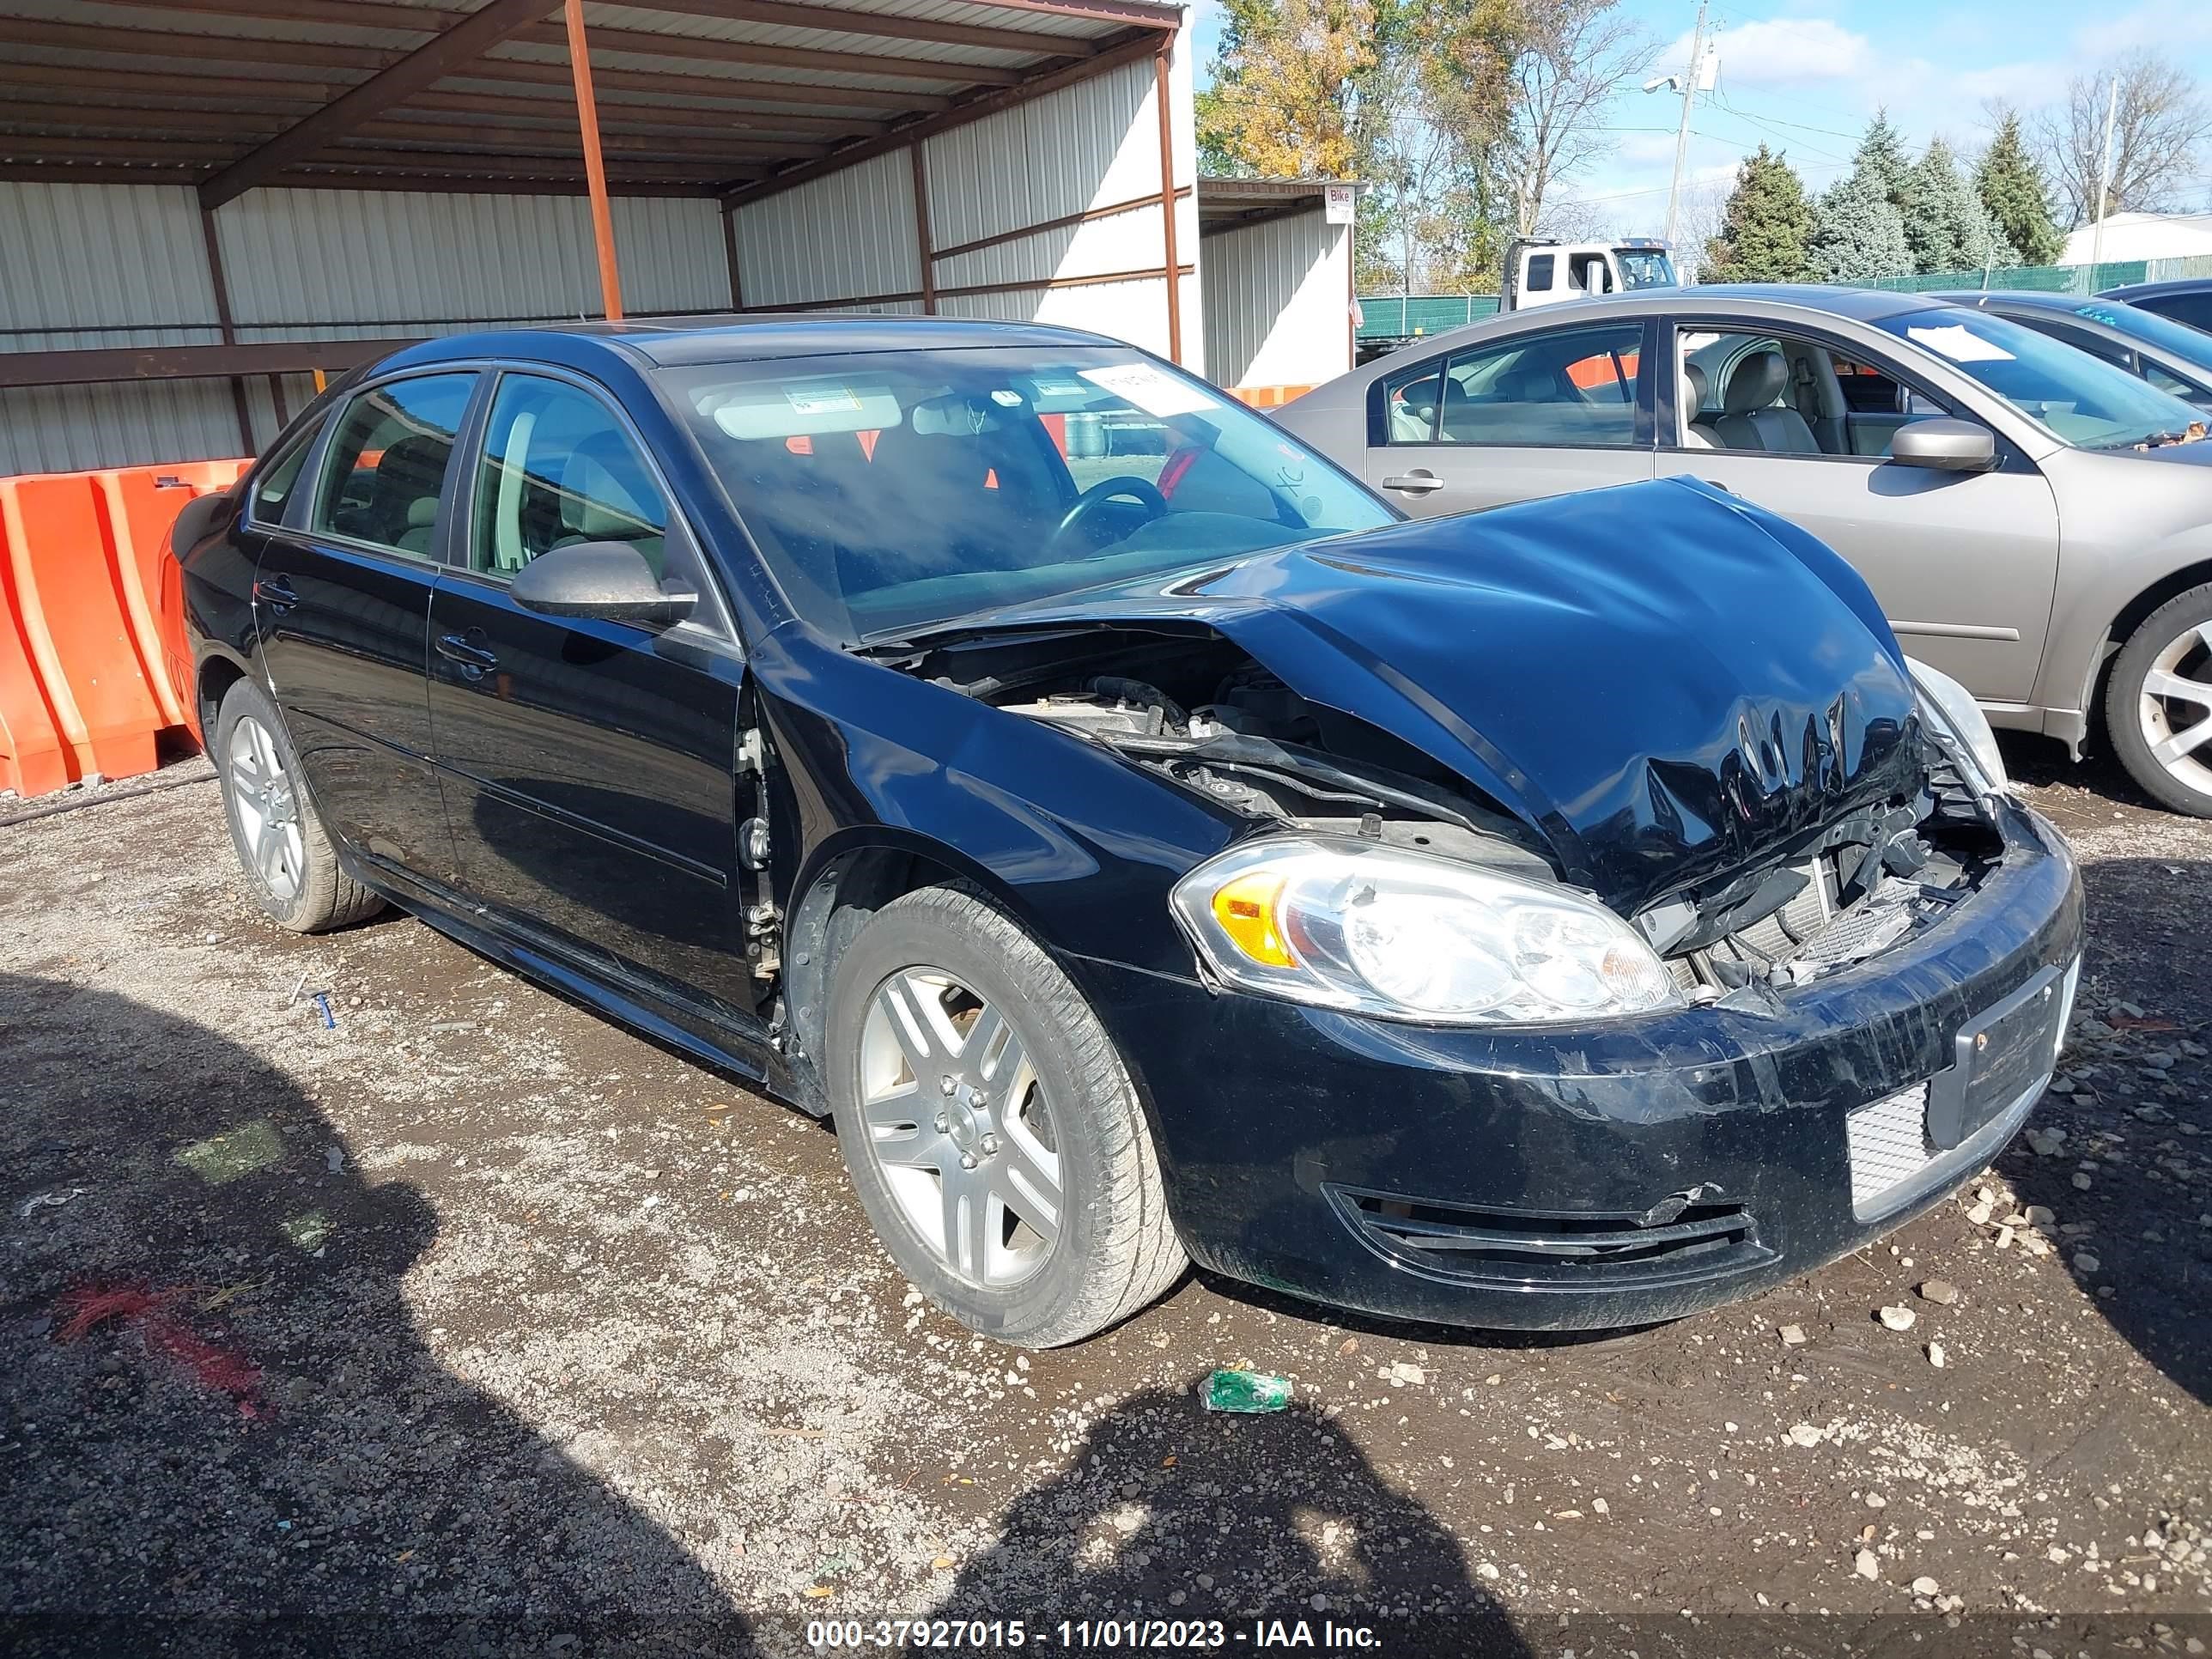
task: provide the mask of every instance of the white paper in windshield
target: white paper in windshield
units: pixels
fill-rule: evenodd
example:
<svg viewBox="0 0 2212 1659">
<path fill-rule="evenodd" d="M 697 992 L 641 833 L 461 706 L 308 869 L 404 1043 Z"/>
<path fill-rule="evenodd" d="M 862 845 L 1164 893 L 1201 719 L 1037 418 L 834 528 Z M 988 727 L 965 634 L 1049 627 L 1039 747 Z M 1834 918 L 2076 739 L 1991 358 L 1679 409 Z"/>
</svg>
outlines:
<svg viewBox="0 0 2212 1659">
<path fill-rule="evenodd" d="M 1194 386 L 1164 373 L 1151 365 L 1139 362 L 1101 368 L 1077 370 L 1081 378 L 1156 416 L 1165 417 L 1219 406 L 1218 401 Z"/>
<path fill-rule="evenodd" d="M 821 416 L 860 412 L 861 401 L 850 388 L 842 385 L 816 382 L 810 385 L 786 386 L 785 396 L 792 409 L 802 416 Z"/>
<path fill-rule="evenodd" d="M 1966 326 L 1955 324 L 1938 326 L 1926 325 L 1909 326 L 1905 332 L 1912 341 L 1958 363 L 2015 361 L 2013 353 L 1971 332 Z"/>
</svg>

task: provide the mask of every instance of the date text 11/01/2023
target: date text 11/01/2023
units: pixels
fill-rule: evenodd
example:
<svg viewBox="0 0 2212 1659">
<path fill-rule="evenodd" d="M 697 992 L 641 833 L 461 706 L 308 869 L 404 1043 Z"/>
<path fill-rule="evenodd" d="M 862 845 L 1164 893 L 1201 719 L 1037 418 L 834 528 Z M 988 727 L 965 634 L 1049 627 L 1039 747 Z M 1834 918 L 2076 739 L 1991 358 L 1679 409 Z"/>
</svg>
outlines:
<svg viewBox="0 0 2212 1659">
<path fill-rule="evenodd" d="M 807 1645 L 817 1650 L 841 1649 L 1010 1649 L 1036 1645 L 1075 1650 L 1158 1650 L 1229 1648 L 1376 1650 L 1382 1646 L 1381 1636 L 1370 1626 L 1328 1620 L 1263 1619 L 1239 1626 L 1220 1620 L 1133 1619 L 1063 1620 L 1030 1631 L 1024 1620 L 810 1620 L 806 1629 Z"/>
</svg>

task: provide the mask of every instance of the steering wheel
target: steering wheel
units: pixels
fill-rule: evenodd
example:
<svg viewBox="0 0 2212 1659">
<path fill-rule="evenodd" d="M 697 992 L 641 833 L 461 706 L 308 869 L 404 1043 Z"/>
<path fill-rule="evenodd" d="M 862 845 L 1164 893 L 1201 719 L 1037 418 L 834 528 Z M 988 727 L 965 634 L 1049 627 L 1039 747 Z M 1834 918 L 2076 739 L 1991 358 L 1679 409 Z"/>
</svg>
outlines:
<svg viewBox="0 0 2212 1659">
<path fill-rule="evenodd" d="M 1083 491 L 1066 512 L 1050 538 L 1048 545 L 1058 547 L 1109 501 L 1118 497 L 1131 497 L 1146 509 L 1146 522 L 1165 515 L 1170 510 L 1164 495 L 1152 483 L 1134 475 L 1118 475 L 1108 478 Z"/>
</svg>

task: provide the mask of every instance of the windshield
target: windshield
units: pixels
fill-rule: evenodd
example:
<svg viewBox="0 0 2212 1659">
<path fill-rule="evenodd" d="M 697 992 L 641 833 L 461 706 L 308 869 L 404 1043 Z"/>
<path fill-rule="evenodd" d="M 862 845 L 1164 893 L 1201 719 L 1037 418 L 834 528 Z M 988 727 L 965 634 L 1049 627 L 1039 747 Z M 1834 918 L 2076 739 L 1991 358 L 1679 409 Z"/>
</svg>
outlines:
<svg viewBox="0 0 2212 1659">
<path fill-rule="evenodd" d="M 977 612 L 1176 571 L 1263 549 L 1395 522 L 1394 512 L 1302 443 L 1215 389 L 1124 347 L 915 350 L 664 369 L 657 373 L 795 609 L 809 621 L 848 641 L 905 634 Z"/>
<path fill-rule="evenodd" d="M 1668 254 L 1659 251 L 1632 251 L 1618 250 L 1616 254 L 1625 289 L 1631 290 L 1650 288 L 1677 286 L 1677 279 Z"/>
<path fill-rule="evenodd" d="M 2012 321 L 1977 310 L 1948 306 L 1880 319 L 1880 327 L 1947 360 L 2063 441 L 2081 448 L 2112 449 L 2183 436 L 2202 416 L 2192 406 L 2083 351 Z"/>
<path fill-rule="evenodd" d="M 2212 373 L 2212 334 L 2124 302 L 2101 301 L 2077 307 L 2075 315 L 2114 328 L 2189 365 Z"/>
</svg>

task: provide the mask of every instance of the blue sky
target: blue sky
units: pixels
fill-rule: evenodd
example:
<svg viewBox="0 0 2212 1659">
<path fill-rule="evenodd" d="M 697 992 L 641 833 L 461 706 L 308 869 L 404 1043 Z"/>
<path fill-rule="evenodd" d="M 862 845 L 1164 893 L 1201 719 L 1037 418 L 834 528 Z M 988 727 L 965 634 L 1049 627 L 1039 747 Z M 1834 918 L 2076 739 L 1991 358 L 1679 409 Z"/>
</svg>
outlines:
<svg viewBox="0 0 2212 1659">
<path fill-rule="evenodd" d="M 2063 96 L 2068 77 L 2129 46 L 2151 46 L 2212 85 L 2212 6 L 2201 0 L 2119 5 L 2093 13 L 2076 1 L 2011 0 L 1946 4 L 1943 0 L 1715 0 L 1707 18 L 1722 52 L 1718 88 L 1696 108 L 1685 185 L 1727 181 L 1741 156 L 1764 141 L 1786 152 L 1815 191 L 1844 172 L 1860 131 L 1877 106 L 1886 105 L 1914 149 L 1938 133 L 1970 154 L 1984 143 L 1984 100 L 2001 96 L 2026 111 Z M 1620 234 L 1655 234 L 1663 228 L 1680 102 L 1664 92 L 1646 95 L 1632 89 L 1615 100 L 1607 121 L 1619 148 L 1573 188 Z M 1696 0 L 1621 0 L 1621 9 L 1667 46 L 1655 72 L 1680 70 L 1687 57 Z M 1214 12 L 1199 0 L 1200 71 L 1213 50 Z"/>
</svg>

